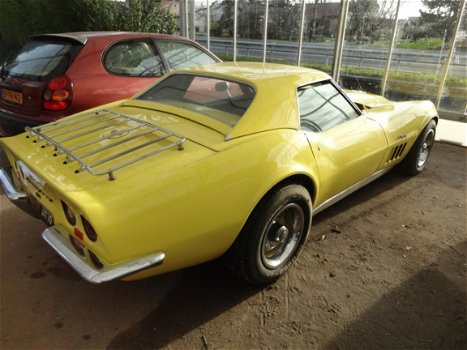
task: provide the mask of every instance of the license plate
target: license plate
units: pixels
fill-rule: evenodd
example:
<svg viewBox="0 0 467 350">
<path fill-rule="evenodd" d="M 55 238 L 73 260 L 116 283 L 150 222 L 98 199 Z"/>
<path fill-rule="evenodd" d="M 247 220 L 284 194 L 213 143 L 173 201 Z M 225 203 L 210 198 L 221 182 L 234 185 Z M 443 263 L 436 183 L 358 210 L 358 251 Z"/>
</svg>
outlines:
<svg viewBox="0 0 467 350">
<path fill-rule="evenodd" d="M 23 105 L 23 94 L 20 92 L 15 91 L 6 89 L 2 89 L 1 92 L 1 96 L 3 100 L 14 103 Z"/>
</svg>

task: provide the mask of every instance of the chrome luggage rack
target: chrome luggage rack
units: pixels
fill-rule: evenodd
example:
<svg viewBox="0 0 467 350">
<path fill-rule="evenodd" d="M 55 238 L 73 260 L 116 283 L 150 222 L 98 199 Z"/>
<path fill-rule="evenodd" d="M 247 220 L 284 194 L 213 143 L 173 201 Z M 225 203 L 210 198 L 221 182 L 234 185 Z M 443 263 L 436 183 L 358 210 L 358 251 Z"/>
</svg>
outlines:
<svg viewBox="0 0 467 350">
<path fill-rule="evenodd" d="M 80 167 L 74 173 L 79 173 L 85 170 L 94 175 L 108 175 L 109 180 L 115 180 L 114 172 L 121 168 L 174 147 L 184 150 L 185 137 L 141 119 L 129 115 L 105 109 L 97 111 L 78 114 L 63 120 L 31 128 L 26 126 L 27 137 L 33 139 L 34 143 L 44 142 L 41 148 L 54 147 L 55 151 L 54 156 L 67 155 L 64 164 L 70 164 L 76 161 Z M 125 157 L 111 167 L 101 170 L 95 168 L 120 157 Z M 124 149 L 116 150 L 114 154 L 102 153 L 122 144 Z M 152 145 L 157 147 L 143 154 L 135 152 Z M 83 159 L 91 156 L 95 159 L 90 165 Z M 79 137 L 85 138 L 85 142 L 77 144 L 76 142 Z M 105 144 L 92 149 L 87 147 L 99 143 Z M 165 140 L 162 146 L 156 143 Z"/>
</svg>

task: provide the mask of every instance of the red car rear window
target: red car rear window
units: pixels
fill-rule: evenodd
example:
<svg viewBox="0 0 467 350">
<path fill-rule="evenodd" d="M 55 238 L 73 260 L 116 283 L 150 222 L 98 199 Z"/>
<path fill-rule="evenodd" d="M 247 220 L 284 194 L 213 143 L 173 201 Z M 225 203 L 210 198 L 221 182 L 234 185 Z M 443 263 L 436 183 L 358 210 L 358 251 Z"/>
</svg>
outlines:
<svg viewBox="0 0 467 350">
<path fill-rule="evenodd" d="M 82 45 L 70 42 L 58 40 L 32 40 L 25 45 L 13 59 L 6 64 L 4 74 L 7 75 L 40 81 L 46 81 L 51 77 L 57 75 L 64 74 L 67 69 L 80 50 Z"/>
</svg>

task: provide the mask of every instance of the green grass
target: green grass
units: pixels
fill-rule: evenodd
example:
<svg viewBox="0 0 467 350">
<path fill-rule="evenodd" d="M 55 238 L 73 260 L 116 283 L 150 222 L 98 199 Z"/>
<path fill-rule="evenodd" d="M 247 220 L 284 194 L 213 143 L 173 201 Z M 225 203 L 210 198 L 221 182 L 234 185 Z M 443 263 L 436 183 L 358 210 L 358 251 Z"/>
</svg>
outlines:
<svg viewBox="0 0 467 350">
<path fill-rule="evenodd" d="M 427 50 L 435 50 L 439 51 L 441 49 L 443 42 L 442 38 L 422 38 L 415 41 L 408 40 L 402 39 L 404 40 L 397 41 L 395 47 L 399 49 Z M 389 48 L 390 42 L 389 40 L 381 40 L 375 42 L 369 46 L 384 48 Z"/>
<path fill-rule="evenodd" d="M 443 42 L 442 38 L 423 38 L 416 41 L 403 40 L 398 42 L 396 47 L 399 48 L 403 49 L 426 50 L 439 50 L 442 48 Z"/>
</svg>

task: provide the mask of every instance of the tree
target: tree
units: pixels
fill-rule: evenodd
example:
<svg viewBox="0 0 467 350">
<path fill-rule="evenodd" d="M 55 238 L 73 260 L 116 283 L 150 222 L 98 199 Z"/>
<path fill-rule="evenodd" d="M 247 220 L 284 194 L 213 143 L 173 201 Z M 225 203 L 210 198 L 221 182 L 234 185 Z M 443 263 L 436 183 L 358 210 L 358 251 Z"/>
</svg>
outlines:
<svg viewBox="0 0 467 350">
<path fill-rule="evenodd" d="M 238 3 L 238 32 L 240 36 L 244 38 L 255 39 L 261 39 L 263 31 L 264 23 L 264 9 L 265 5 L 262 1 L 254 0 L 240 0 Z"/>
<path fill-rule="evenodd" d="M 383 39 L 389 37 L 391 30 L 391 19 L 394 18 L 396 1 L 386 0 L 381 1 L 373 0 L 352 0 L 349 5 L 349 17 L 346 34 L 348 40 L 360 43 L 368 41 L 374 42 L 372 41 Z"/>
<path fill-rule="evenodd" d="M 118 14 L 116 23 L 114 21 L 114 26 L 121 30 L 133 31 L 150 32 L 173 34 L 177 28 L 174 16 L 167 10 L 160 7 L 160 1 L 148 0 L 127 0 L 125 6 L 122 6 Z"/>
<path fill-rule="evenodd" d="M 233 35 L 234 8 L 234 0 L 225 0 L 221 2 L 222 10 L 222 14 L 216 27 L 213 34 L 222 36 L 225 34 L 230 37 L 234 36 Z"/>
<path fill-rule="evenodd" d="M 309 35 L 309 39 L 315 39 L 317 35 L 317 28 L 323 19 L 318 17 L 318 10 L 319 6 L 325 4 L 327 0 L 314 0 L 312 7 L 312 18 L 310 22 Z"/>
<path fill-rule="evenodd" d="M 274 1 L 270 1 L 269 5 L 268 38 L 279 40 L 286 40 L 290 41 L 298 39 L 299 31 L 301 12 L 301 2 L 297 2 L 290 0 L 276 0 Z"/>
<path fill-rule="evenodd" d="M 404 38 L 409 39 L 412 41 L 416 41 L 422 38 L 426 37 L 430 35 L 430 29 L 428 25 L 426 24 L 421 24 L 419 19 L 418 16 L 416 20 L 410 20 L 405 23 L 402 29 L 403 37 Z"/>
<path fill-rule="evenodd" d="M 45 1 L 29 0 L 0 0 L 0 38 L 3 44 L 0 41 L 0 47 L 4 46 L 8 49 L 22 46 L 32 34 L 74 31 L 85 31 L 114 30 L 155 32 L 171 34 L 176 31 L 176 21 L 173 15 L 160 7 L 160 1 L 148 0 L 127 0 L 126 2 L 102 0 L 49 0 Z"/>
<path fill-rule="evenodd" d="M 446 30 L 446 37 L 447 41 L 451 38 L 456 20 L 459 14 L 461 1 L 457 0 L 422 0 L 423 5 L 428 9 L 426 11 L 420 10 L 421 19 L 419 24 L 428 26 L 427 35 L 434 37 L 438 37 L 442 38 L 445 34 Z"/>
</svg>

